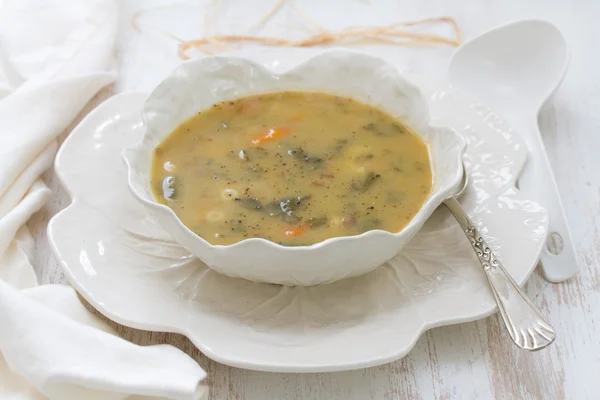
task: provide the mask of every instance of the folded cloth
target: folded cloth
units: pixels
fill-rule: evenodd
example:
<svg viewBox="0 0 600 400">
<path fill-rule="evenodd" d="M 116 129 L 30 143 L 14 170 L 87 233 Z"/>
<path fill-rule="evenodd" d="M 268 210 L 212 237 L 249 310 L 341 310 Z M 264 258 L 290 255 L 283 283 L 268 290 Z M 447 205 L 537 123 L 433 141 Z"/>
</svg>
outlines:
<svg viewBox="0 0 600 400">
<path fill-rule="evenodd" d="M 86 309 L 70 286 L 62 285 L 37 286 L 36 276 L 30 262 L 34 242 L 24 223 L 49 200 L 50 192 L 39 176 L 52 164 L 57 149 L 56 138 L 99 90 L 114 80 L 115 74 L 111 71 L 117 24 L 117 6 L 114 0 L 6 0 L 0 10 L 0 399 L 35 399 L 80 400 L 136 398 L 203 399 L 208 397 L 208 388 L 199 384 L 206 375 L 199 365 L 184 353 L 170 345 L 139 346 L 120 338 L 109 326 Z"/>
</svg>

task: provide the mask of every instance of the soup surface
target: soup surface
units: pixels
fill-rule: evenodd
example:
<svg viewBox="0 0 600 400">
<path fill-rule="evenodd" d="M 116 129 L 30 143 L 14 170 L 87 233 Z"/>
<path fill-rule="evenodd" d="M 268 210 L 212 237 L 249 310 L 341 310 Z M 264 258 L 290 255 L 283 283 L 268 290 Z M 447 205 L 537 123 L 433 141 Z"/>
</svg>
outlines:
<svg viewBox="0 0 600 400">
<path fill-rule="evenodd" d="M 187 227 L 212 244 L 227 245 L 252 237 L 264 238 L 285 245 L 309 245 L 334 237 L 354 235 L 373 229 L 399 232 L 418 211 L 430 193 L 432 181 L 428 150 L 425 144 L 398 121 L 378 109 L 351 99 L 320 93 L 283 92 L 249 97 L 218 104 L 194 116 L 182 124 L 155 148 L 151 176 L 155 199 L 170 207 Z"/>
</svg>

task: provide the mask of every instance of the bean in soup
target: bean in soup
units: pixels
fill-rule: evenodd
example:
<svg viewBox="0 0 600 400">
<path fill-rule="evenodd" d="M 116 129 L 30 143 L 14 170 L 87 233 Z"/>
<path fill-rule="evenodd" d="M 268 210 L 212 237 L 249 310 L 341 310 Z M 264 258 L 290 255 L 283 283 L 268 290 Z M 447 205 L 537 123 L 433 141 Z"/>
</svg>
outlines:
<svg viewBox="0 0 600 400">
<path fill-rule="evenodd" d="M 152 187 L 156 200 L 170 207 L 184 224 L 211 244 L 228 245 L 253 237 L 263 238 L 285 245 L 311 245 L 329 238 L 359 234 L 374 229 L 398 232 L 414 217 L 430 193 L 432 185 L 432 174 L 427 146 L 403 124 L 381 110 L 354 100 L 323 93 L 283 92 L 253 96 L 217 104 L 184 122 L 155 148 L 151 174 Z"/>
</svg>

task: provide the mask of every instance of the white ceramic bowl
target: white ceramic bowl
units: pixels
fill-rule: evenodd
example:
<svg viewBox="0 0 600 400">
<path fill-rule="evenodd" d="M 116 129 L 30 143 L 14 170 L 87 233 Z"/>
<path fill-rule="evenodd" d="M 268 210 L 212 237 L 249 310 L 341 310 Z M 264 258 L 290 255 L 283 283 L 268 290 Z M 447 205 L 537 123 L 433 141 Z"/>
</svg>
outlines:
<svg viewBox="0 0 600 400">
<path fill-rule="evenodd" d="M 466 143 L 454 130 L 431 126 L 426 103 L 419 89 L 407 81 L 394 66 L 378 58 L 347 50 L 328 50 L 283 73 L 275 73 L 249 60 L 231 57 L 210 57 L 184 62 L 153 90 L 145 102 L 142 112 L 146 130 L 141 142 L 124 150 L 123 157 L 128 167 L 128 184 L 133 194 L 176 242 L 182 245 L 217 272 L 254 281 L 290 285 L 310 285 L 330 282 L 363 274 L 375 268 L 395 256 L 417 232 L 433 212 L 460 182 L 462 175 L 462 156 Z M 228 246 L 212 245 L 187 228 L 170 208 L 155 201 L 150 188 L 150 171 L 153 149 L 181 123 L 199 111 L 206 109 L 216 103 L 252 95 L 286 90 L 326 92 L 355 99 L 382 109 L 409 125 L 425 141 L 429 149 L 434 179 L 432 192 L 418 213 L 401 232 L 395 233 L 379 230 L 373 230 L 354 236 L 332 238 L 310 246 L 286 247 L 261 238 L 250 238 Z"/>
</svg>

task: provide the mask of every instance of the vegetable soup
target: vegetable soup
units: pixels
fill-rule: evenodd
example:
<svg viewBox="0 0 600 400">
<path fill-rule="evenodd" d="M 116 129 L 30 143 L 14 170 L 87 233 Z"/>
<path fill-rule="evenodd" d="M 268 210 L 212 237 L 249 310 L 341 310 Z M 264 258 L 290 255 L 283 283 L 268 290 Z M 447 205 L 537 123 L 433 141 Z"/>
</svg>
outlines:
<svg viewBox="0 0 600 400">
<path fill-rule="evenodd" d="M 402 123 L 380 110 L 354 100 L 323 93 L 281 92 L 248 97 L 221 103 L 197 114 L 179 126 L 155 148 L 151 174 L 152 188 L 157 201 L 170 207 L 187 227 L 213 245 L 229 245 L 251 237 L 264 238 L 283 245 L 310 245 L 334 237 L 354 235 L 375 229 L 398 232 L 415 216 L 430 193 L 432 185 L 432 174 L 427 146 Z"/>
</svg>

